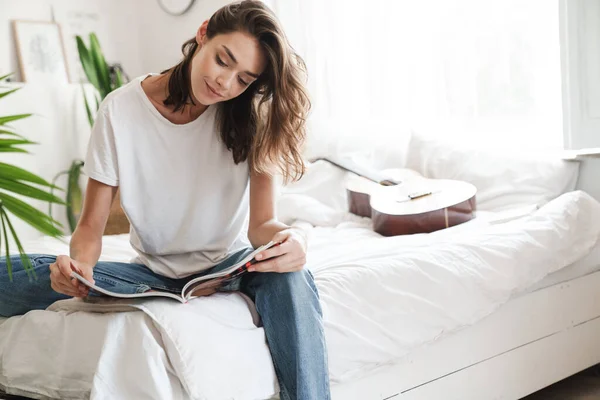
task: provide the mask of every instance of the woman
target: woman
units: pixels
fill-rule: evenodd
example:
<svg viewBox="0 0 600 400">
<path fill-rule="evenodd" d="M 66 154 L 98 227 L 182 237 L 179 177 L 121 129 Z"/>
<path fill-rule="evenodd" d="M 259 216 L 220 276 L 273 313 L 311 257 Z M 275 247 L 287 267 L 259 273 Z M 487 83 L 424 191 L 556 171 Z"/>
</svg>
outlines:
<svg viewBox="0 0 600 400">
<path fill-rule="evenodd" d="M 294 53 L 273 13 L 259 1 L 243 1 L 225 6 L 201 25 L 195 37 L 182 46 L 184 57 L 179 64 L 161 73 L 140 77 L 110 94 L 101 105 L 93 130 L 84 167 L 89 178 L 82 215 L 71 240 L 69 256 L 29 255 L 38 279 L 30 283 L 18 257 L 11 257 L 14 283 L 6 275 L 6 259 L 0 259 L 0 315 L 7 317 L 46 307 L 58 300 L 89 295 L 87 289 L 71 277 L 71 271 L 76 271 L 99 286 L 123 293 L 141 292 L 155 288 L 179 293 L 186 282 L 197 276 L 224 268 L 243 258 L 255 248 L 272 240 L 282 244 L 260 253 L 253 271 L 229 285 L 228 290 L 240 290 L 252 298 L 262 319 L 281 389 L 281 399 L 325 400 L 330 397 L 325 343 L 319 298 L 312 276 L 304 267 L 307 244 L 302 231 L 278 222 L 275 217 L 274 174 L 279 171 L 287 181 L 299 179 L 305 170 L 299 150 L 305 135 L 305 120 L 310 104 L 302 82 L 304 62 Z M 123 209 L 131 223 L 131 243 L 138 255 L 131 263 L 99 262 L 102 235 L 118 186 Z"/>
</svg>

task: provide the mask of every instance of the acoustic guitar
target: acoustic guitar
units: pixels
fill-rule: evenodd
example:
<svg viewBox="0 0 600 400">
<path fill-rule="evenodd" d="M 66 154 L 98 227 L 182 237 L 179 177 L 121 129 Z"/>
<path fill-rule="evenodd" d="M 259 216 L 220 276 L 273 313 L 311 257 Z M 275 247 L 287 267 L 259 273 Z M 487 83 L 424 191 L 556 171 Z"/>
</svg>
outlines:
<svg viewBox="0 0 600 400">
<path fill-rule="evenodd" d="M 354 174 L 349 177 L 346 183 L 346 187 L 349 211 L 354 214 L 372 219 L 374 231 L 384 236 L 391 236 L 420 233 L 428 233 L 460 224 L 473 219 L 476 208 L 476 187 L 464 181 L 425 178 L 413 170 L 405 169 L 392 169 L 377 171 L 365 167 L 346 159 L 338 159 L 334 161 L 328 158 L 318 158 L 311 161 L 323 160 Z"/>
</svg>

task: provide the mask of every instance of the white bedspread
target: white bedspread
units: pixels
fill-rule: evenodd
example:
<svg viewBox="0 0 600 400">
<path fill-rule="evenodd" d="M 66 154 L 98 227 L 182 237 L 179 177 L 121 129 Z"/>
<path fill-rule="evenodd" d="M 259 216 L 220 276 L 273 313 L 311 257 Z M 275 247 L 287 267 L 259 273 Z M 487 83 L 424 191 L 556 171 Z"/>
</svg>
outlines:
<svg viewBox="0 0 600 400">
<path fill-rule="evenodd" d="M 564 194 L 537 210 L 517 210 L 513 213 L 483 214 L 472 222 L 432 234 L 384 238 L 371 231 L 369 221 L 343 213 L 339 191 L 323 197 L 324 179 L 317 178 L 292 188 L 282 196 L 279 209 L 281 219 L 305 225 L 311 234 L 307 265 L 314 273 L 323 304 L 332 383 L 345 382 L 381 365 L 393 363 L 416 347 L 478 320 L 492 312 L 516 293 L 526 290 L 545 276 L 583 258 L 600 238 L 600 204 L 588 195 L 578 191 Z M 220 294 L 184 305 L 168 301 L 142 301 L 133 303 L 137 312 L 103 314 L 76 311 L 98 306 L 72 300 L 56 303 L 50 311 L 39 311 L 11 319 L 0 325 L 0 386 L 53 395 L 70 393 L 71 398 L 82 398 L 91 390 L 94 398 L 139 398 L 250 399 L 265 398 L 276 392 L 276 382 L 262 328 L 254 326 L 245 302 L 237 294 Z M 105 237 L 103 259 L 127 260 L 132 255 L 125 236 Z M 66 252 L 66 245 L 46 239 L 27 251 Z"/>
</svg>

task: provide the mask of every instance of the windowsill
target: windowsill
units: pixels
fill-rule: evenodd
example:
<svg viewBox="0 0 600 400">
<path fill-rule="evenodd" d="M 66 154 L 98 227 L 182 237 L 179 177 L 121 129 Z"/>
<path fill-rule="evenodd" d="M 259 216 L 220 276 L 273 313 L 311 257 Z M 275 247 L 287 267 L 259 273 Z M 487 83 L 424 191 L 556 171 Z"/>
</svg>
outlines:
<svg viewBox="0 0 600 400">
<path fill-rule="evenodd" d="M 587 158 L 596 158 L 600 157 L 600 148 L 582 148 L 584 149 L 570 150 L 564 150 L 562 158 L 565 160 L 572 161 L 579 160 Z"/>
</svg>

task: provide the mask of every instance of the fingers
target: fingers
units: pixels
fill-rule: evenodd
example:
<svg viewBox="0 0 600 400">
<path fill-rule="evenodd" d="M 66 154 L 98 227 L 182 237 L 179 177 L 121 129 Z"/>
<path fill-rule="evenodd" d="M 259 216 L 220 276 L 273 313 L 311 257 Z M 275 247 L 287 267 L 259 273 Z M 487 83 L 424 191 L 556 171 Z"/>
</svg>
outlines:
<svg viewBox="0 0 600 400">
<path fill-rule="evenodd" d="M 285 242 L 277 246 L 272 247 L 257 254 L 255 257 L 258 260 L 264 260 L 275 257 L 280 256 L 291 251 L 291 243 Z"/>
<path fill-rule="evenodd" d="M 52 289 L 59 293 L 74 297 L 78 297 L 79 296 L 79 292 L 71 285 L 66 285 L 59 283 L 52 282 Z"/>
<path fill-rule="evenodd" d="M 54 291 L 71 296 L 77 296 L 78 292 L 72 284 L 64 279 L 64 278 L 60 273 L 55 263 L 50 266 L 51 272 L 51 286 Z"/>
<path fill-rule="evenodd" d="M 70 281 L 71 277 L 72 268 L 71 267 L 71 260 L 69 257 L 65 256 L 58 256 L 56 260 L 56 263 L 58 267 L 59 271 L 67 280 L 68 281 Z"/>
<path fill-rule="evenodd" d="M 306 262 L 305 257 L 296 258 L 288 254 L 286 254 L 261 262 L 257 263 L 251 266 L 248 270 L 251 272 L 277 272 L 281 273 L 286 272 L 292 272 L 302 270 Z"/>
<path fill-rule="evenodd" d="M 88 295 L 88 289 L 84 286 L 79 284 L 79 283 L 75 278 L 71 278 L 72 264 L 71 265 L 72 260 L 66 256 L 58 256 L 55 263 L 54 263 L 49 266 L 50 271 L 51 285 L 52 289 L 60 293 L 75 297 L 83 297 Z"/>
</svg>

